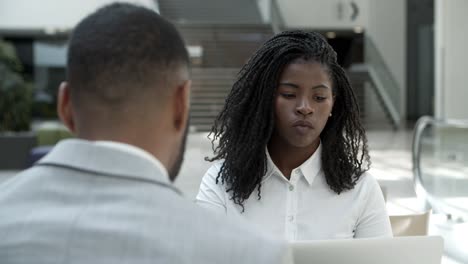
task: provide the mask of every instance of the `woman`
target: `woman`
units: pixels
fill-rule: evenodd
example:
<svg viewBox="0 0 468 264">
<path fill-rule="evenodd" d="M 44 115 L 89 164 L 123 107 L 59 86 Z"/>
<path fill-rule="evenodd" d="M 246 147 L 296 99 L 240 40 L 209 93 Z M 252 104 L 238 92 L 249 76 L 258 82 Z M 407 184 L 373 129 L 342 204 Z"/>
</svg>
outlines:
<svg viewBox="0 0 468 264">
<path fill-rule="evenodd" d="M 213 144 L 219 140 L 214 157 L 209 161 L 216 161 L 203 178 L 196 201 L 202 206 L 225 213 L 230 217 L 241 217 L 270 233 L 284 237 L 289 240 L 334 239 L 393 236 L 382 193 L 377 182 L 367 171 L 370 164 L 366 136 L 360 120 L 358 104 L 345 72 L 337 63 L 337 54 L 320 34 L 300 31 L 292 31 L 278 34 L 264 44 L 241 70 L 223 109 L 212 128 Z"/>
</svg>

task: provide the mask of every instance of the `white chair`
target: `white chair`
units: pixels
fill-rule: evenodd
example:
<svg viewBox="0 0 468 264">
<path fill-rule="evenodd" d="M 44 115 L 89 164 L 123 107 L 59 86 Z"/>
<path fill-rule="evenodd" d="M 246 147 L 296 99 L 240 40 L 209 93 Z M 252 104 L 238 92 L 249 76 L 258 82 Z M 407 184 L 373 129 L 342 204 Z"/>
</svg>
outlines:
<svg viewBox="0 0 468 264">
<path fill-rule="evenodd" d="M 424 236 L 428 235 L 429 219 L 432 211 L 428 211 L 420 214 L 404 215 L 396 215 L 390 216 L 390 220 L 392 228 L 393 234 L 395 237 L 400 236 Z"/>
</svg>

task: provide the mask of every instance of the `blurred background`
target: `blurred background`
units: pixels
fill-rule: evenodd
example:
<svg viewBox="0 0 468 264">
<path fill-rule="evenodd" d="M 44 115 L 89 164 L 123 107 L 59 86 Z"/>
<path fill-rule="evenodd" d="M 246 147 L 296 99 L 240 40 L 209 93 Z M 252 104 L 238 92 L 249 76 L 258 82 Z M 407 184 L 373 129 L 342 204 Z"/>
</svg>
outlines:
<svg viewBox="0 0 468 264">
<path fill-rule="evenodd" d="M 194 199 L 202 176 L 210 164 L 203 159 L 213 154 L 208 134 L 214 119 L 221 109 L 238 71 L 260 45 L 276 33 L 286 30 L 299 29 L 321 32 L 337 52 L 339 62 L 346 70 L 358 97 L 362 118 L 368 133 L 372 162 L 371 172 L 378 179 L 386 198 L 389 212 L 393 215 L 419 214 L 431 211 L 428 233 L 444 235 L 446 251 L 443 263 L 468 263 L 468 108 L 466 104 L 468 89 L 464 76 L 468 75 L 465 65 L 468 60 L 468 0 L 463 0 L 225 0 L 128 0 L 154 10 L 175 24 L 185 40 L 193 68 L 192 73 L 191 124 L 185 161 L 176 184 L 189 199 Z M 55 108 L 57 88 L 65 76 L 67 41 L 73 28 L 80 19 L 101 6 L 113 2 L 109 0 L 41 0 L 0 0 L 0 182 L 6 180 L 44 155 L 58 141 L 72 136 L 58 121 Z"/>
</svg>

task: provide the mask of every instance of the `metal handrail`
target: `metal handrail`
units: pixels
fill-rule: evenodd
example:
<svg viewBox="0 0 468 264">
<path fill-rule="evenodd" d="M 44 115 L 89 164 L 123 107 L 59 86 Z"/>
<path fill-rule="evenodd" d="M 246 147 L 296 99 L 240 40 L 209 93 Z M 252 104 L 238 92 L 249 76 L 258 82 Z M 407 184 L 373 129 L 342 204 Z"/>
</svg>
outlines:
<svg viewBox="0 0 468 264">
<path fill-rule="evenodd" d="M 270 21 L 272 29 L 274 34 L 277 34 L 281 32 L 284 27 L 284 20 L 281 13 L 279 6 L 276 0 L 270 0 Z"/>
<path fill-rule="evenodd" d="M 454 213 L 458 215 L 466 215 L 466 211 L 455 208 L 442 200 L 438 199 L 432 195 L 425 189 L 421 171 L 420 161 L 421 157 L 421 137 L 425 128 L 430 125 L 441 125 L 445 127 L 468 129 L 468 120 L 446 120 L 438 119 L 428 116 L 424 116 L 419 118 L 415 126 L 413 137 L 412 151 L 413 173 L 413 182 L 415 191 L 418 196 L 424 199 L 425 203 L 425 209 L 429 209 L 430 205 L 436 211 L 438 211 L 449 214 Z"/>
<path fill-rule="evenodd" d="M 373 86 L 374 89 L 378 95 L 382 100 L 383 105 L 388 113 L 393 125 L 396 129 L 400 128 L 402 124 L 402 118 L 403 114 L 401 104 L 402 106 L 401 88 L 399 87 L 398 83 L 389 68 L 385 60 L 373 40 L 370 36 L 365 36 L 365 59 Z"/>
<path fill-rule="evenodd" d="M 394 129 L 400 128 L 402 121 L 402 119 L 398 111 L 390 98 L 390 97 L 386 91 L 384 86 L 376 71 L 373 66 L 369 65 L 367 67 L 372 84 L 374 90 L 378 97 L 382 100 L 384 108 L 387 112 L 391 122 Z"/>
</svg>

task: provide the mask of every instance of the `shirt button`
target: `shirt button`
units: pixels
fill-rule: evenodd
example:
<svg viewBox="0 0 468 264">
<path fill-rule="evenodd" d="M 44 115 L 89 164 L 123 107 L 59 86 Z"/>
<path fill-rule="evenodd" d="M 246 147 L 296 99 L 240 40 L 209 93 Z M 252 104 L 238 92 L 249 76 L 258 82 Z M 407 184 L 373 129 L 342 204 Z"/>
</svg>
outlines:
<svg viewBox="0 0 468 264">
<path fill-rule="evenodd" d="M 289 216 L 288 219 L 291 223 L 294 219 L 294 216 Z"/>
<path fill-rule="evenodd" d="M 290 191 L 293 191 L 294 190 L 294 186 L 290 185 L 289 188 Z"/>
<path fill-rule="evenodd" d="M 296 170 L 295 173 L 296 175 L 300 175 L 301 172 L 298 170 Z"/>
</svg>

